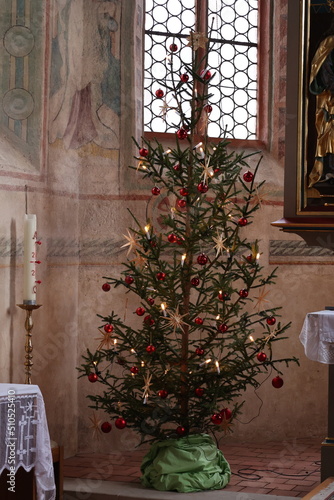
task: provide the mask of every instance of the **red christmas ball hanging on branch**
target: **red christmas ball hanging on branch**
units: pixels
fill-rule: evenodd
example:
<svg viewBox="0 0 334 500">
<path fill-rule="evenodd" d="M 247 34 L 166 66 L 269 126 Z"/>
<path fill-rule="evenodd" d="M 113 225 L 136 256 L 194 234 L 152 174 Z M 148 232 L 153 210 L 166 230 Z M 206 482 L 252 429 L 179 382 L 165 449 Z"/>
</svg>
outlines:
<svg viewBox="0 0 334 500">
<path fill-rule="evenodd" d="M 201 387 L 199 387 L 195 389 L 195 395 L 198 397 L 202 397 L 204 393 L 204 389 Z"/>
<path fill-rule="evenodd" d="M 164 91 L 161 89 L 157 89 L 159 90 L 156 90 L 155 94 L 157 98 L 162 98 L 164 95 Z"/>
<path fill-rule="evenodd" d="M 138 307 L 136 310 L 136 314 L 139 316 L 143 316 L 145 313 L 145 309 L 142 307 Z"/>
<path fill-rule="evenodd" d="M 120 417 L 115 420 L 115 427 L 119 429 L 124 429 L 126 427 L 127 423 L 125 419 Z"/>
<path fill-rule="evenodd" d="M 200 282 L 199 278 L 195 277 L 191 279 L 191 284 L 192 286 L 197 287 L 200 283 Z"/>
<path fill-rule="evenodd" d="M 218 413 L 211 415 L 211 422 L 216 425 L 220 425 L 221 424 L 223 420 L 223 416 L 219 413 Z"/>
<path fill-rule="evenodd" d="M 248 223 L 248 219 L 244 217 L 240 218 L 238 221 L 238 225 L 242 227 L 246 226 Z"/>
<path fill-rule="evenodd" d="M 91 383 L 95 383 L 98 379 L 98 375 L 95 373 L 91 373 L 88 375 L 88 379 Z"/>
<path fill-rule="evenodd" d="M 176 133 L 176 134 L 178 138 L 178 139 L 182 140 L 186 139 L 188 135 L 188 131 L 185 128 L 181 127 Z"/>
<path fill-rule="evenodd" d="M 175 52 L 179 49 L 178 48 L 177 44 L 173 43 L 171 44 L 170 44 L 169 48 L 171 52 Z"/>
<path fill-rule="evenodd" d="M 203 109 L 204 109 L 204 111 L 208 114 L 210 114 L 211 113 L 213 108 L 212 107 L 210 104 L 206 104 Z"/>
<path fill-rule="evenodd" d="M 208 261 L 209 260 L 207 255 L 203 253 L 201 253 L 197 258 L 197 263 L 200 265 L 206 265 Z"/>
<path fill-rule="evenodd" d="M 259 362 L 265 362 L 267 358 L 267 356 L 264 352 L 261 352 L 257 353 L 257 358 Z"/>
<path fill-rule="evenodd" d="M 280 388 L 284 385 L 284 381 L 283 380 L 280 376 L 277 376 L 272 379 L 272 384 L 274 388 Z"/>
<path fill-rule="evenodd" d="M 164 389 L 158 391 L 158 396 L 162 399 L 166 399 L 168 395 L 168 391 Z"/>
<path fill-rule="evenodd" d="M 111 431 L 112 427 L 110 423 L 109 422 L 105 422 L 101 424 L 101 431 L 104 433 L 109 433 Z"/>
<path fill-rule="evenodd" d="M 226 420 L 229 420 L 232 416 L 232 412 L 229 408 L 225 408 L 223 409 L 222 409 L 220 413 L 223 417 L 224 419 L 224 416 Z"/>
<path fill-rule="evenodd" d="M 252 182 L 254 178 L 254 174 L 250 171 L 246 171 L 243 175 L 243 179 L 244 181 L 250 183 L 248 182 Z"/>
<path fill-rule="evenodd" d="M 266 318 L 266 321 L 269 326 L 271 326 L 275 325 L 276 321 L 276 318 L 274 316 L 270 316 Z"/>
<path fill-rule="evenodd" d="M 102 290 L 106 292 L 110 291 L 110 287 L 111 288 L 109 284 L 108 283 L 104 283 L 102 286 Z"/>
<path fill-rule="evenodd" d="M 208 81 L 211 77 L 212 75 L 210 71 L 206 69 L 205 69 L 200 72 L 200 76 L 203 80 Z"/>
<path fill-rule="evenodd" d="M 186 200 L 182 199 L 178 199 L 176 203 L 178 208 L 182 208 L 181 209 L 185 208 L 187 203 L 186 204 Z"/>
<path fill-rule="evenodd" d="M 172 234 L 169 234 L 167 238 L 170 243 L 176 243 L 177 241 L 177 237 L 174 233 L 170 233 Z"/>
<path fill-rule="evenodd" d="M 134 282 L 134 278 L 130 275 L 126 275 L 125 278 L 125 283 L 129 285 L 133 283 Z"/>
<path fill-rule="evenodd" d="M 225 323 L 223 323 L 219 325 L 218 329 L 221 333 L 225 333 L 228 329 L 228 325 Z"/>
<path fill-rule="evenodd" d="M 113 329 L 114 329 L 113 325 L 109 324 L 105 324 L 107 325 L 104 325 L 104 331 L 107 333 L 112 333 Z"/>
<path fill-rule="evenodd" d="M 180 79 L 183 83 L 187 83 L 189 80 L 189 75 L 186 73 L 180 75 Z"/>
<path fill-rule="evenodd" d="M 166 277 L 166 273 L 162 272 L 158 272 L 156 275 L 156 278 L 160 281 L 164 281 Z"/>
<path fill-rule="evenodd" d="M 142 157 L 147 157 L 149 153 L 148 149 L 144 147 L 143 147 L 139 149 L 139 155 Z"/>
<path fill-rule="evenodd" d="M 151 326 L 153 326 L 155 322 L 151 315 L 147 315 L 146 317 L 145 315 L 144 322 L 147 324 Z"/>
<path fill-rule="evenodd" d="M 208 191 L 209 187 L 208 185 L 203 182 L 200 182 L 197 186 L 197 190 L 201 193 L 206 193 Z"/>
<path fill-rule="evenodd" d="M 201 347 L 197 347 L 195 351 L 196 355 L 201 356 L 203 356 L 205 352 L 203 348 Z"/>
<path fill-rule="evenodd" d="M 152 193 L 152 195 L 157 196 L 160 194 L 160 188 L 156 186 L 154 187 L 153 187 L 151 191 Z"/>
<path fill-rule="evenodd" d="M 139 370 L 139 368 L 135 366 L 133 366 L 130 368 L 130 372 L 133 374 L 138 374 Z"/>
<path fill-rule="evenodd" d="M 247 298 L 248 296 L 248 290 L 246 289 L 241 289 L 239 292 L 239 296 L 243 298 Z"/>
<path fill-rule="evenodd" d="M 186 430 L 185 427 L 181 426 L 178 426 L 176 430 L 177 434 L 181 437 L 185 435 L 186 434 Z"/>
<path fill-rule="evenodd" d="M 146 348 L 147 353 L 151 354 L 155 352 L 156 351 L 156 347 L 153 345 L 148 345 Z"/>
</svg>

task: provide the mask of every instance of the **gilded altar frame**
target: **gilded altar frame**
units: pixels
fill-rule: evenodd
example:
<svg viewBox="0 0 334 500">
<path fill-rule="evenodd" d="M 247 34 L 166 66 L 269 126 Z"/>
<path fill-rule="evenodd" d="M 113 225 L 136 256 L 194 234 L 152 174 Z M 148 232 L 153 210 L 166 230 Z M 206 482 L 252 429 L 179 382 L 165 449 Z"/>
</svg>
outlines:
<svg viewBox="0 0 334 500">
<path fill-rule="evenodd" d="M 287 163 L 291 164 L 291 144 L 289 150 L 289 118 L 293 117 L 295 111 L 289 107 L 289 95 L 293 78 L 297 81 L 297 100 L 298 104 L 296 130 L 296 185 L 295 208 L 297 216 L 315 216 L 324 217 L 329 215 L 334 216 L 334 179 L 328 181 L 322 180 L 309 188 L 311 172 L 315 161 L 317 138 L 317 132 L 315 124 L 316 108 L 316 96 L 311 93 L 309 89 L 311 63 L 315 53 L 324 34 L 329 28 L 334 18 L 334 2 L 327 2 L 327 0 L 301 0 L 298 6 L 299 16 L 295 16 L 296 2 L 289 1 L 288 53 L 293 56 L 298 48 L 298 76 L 292 67 L 293 61 L 288 57 L 287 102 Z M 299 30 L 294 31 L 299 33 L 298 45 L 294 41 L 293 26 L 299 17 Z M 285 173 L 289 175 L 289 170 Z"/>
</svg>

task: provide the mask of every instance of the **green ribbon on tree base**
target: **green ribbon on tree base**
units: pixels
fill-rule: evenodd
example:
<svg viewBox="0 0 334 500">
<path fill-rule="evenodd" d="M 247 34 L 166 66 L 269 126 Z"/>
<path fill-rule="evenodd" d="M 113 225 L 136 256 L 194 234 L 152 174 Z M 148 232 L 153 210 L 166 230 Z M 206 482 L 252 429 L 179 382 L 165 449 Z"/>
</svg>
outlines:
<svg viewBox="0 0 334 500">
<path fill-rule="evenodd" d="M 165 491 L 192 492 L 197 491 L 219 489 L 223 488 L 228 484 L 231 474 L 230 466 L 210 436 L 206 434 L 197 434 L 177 439 L 161 441 L 153 444 L 143 460 L 141 467 L 142 476 L 141 481 L 144 486 L 154 488 L 158 490 Z"/>
</svg>

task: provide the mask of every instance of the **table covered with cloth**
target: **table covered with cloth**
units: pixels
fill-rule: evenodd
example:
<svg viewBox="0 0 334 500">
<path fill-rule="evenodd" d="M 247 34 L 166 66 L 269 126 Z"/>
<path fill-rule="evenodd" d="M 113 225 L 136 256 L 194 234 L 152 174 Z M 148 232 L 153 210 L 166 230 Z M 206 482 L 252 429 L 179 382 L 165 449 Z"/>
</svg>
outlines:
<svg viewBox="0 0 334 500">
<path fill-rule="evenodd" d="M 51 447 L 43 397 L 38 385 L 12 384 L 1 383 L 0 388 L 0 474 L 7 468 L 8 474 L 16 472 L 20 466 L 28 472 L 33 468 L 36 484 L 37 500 L 54 500 L 56 495 Z"/>
<path fill-rule="evenodd" d="M 334 311 L 328 310 L 308 313 L 305 318 L 301 333 L 299 338 L 304 347 L 306 356 L 312 360 L 327 364 L 334 364 Z"/>
</svg>

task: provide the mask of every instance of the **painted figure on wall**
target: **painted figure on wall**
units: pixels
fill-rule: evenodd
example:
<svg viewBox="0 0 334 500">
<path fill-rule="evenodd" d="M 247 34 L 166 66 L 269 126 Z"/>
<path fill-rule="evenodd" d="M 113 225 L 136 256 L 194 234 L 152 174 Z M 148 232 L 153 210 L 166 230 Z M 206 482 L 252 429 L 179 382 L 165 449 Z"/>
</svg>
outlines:
<svg viewBox="0 0 334 500">
<path fill-rule="evenodd" d="M 309 177 L 309 187 L 313 186 L 320 181 L 331 181 L 334 177 L 334 20 L 330 28 L 324 35 L 323 39 L 320 43 L 311 63 L 310 82 L 309 88 L 311 93 L 316 95 L 316 108 L 315 123 L 317 135 L 317 140 L 315 156 L 315 161 Z"/>
<path fill-rule="evenodd" d="M 120 58 L 119 49 L 120 43 L 119 34 L 120 4 L 118 0 L 55 0 L 53 16 L 52 57 L 50 109 L 50 143 L 62 138 L 66 148 L 78 148 L 88 143 L 93 142 L 102 147 L 112 149 L 119 147 L 120 85 Z"/>
</svg>

